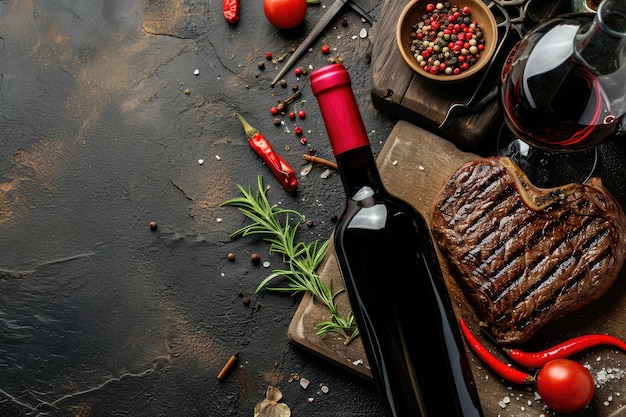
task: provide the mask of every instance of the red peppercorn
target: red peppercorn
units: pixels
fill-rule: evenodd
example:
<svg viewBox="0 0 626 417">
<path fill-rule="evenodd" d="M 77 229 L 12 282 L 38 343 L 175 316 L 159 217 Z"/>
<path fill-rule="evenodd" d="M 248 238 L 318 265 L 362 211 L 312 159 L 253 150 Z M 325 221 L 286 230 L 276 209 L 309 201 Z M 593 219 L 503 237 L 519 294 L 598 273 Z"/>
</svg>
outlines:
<svg viewBox="0 0 626 417">
<path fill-rule="evenodd" d="M 268 60 L 272 60 L 272 53 L 270 52 L 266 52 L 265 55 L 266 59 Z"/>
<path fill-rule="evenodd" d="M 289 118 L 293 120 L 296 118 L 296 113 L 292 111 L 292 112 L 289 113 Z"/>
<path fill-rule="evenodd" d="M 428 3 L 426 6 L 426 11 L 429 12 L 429 13 L 434 11 L 435 9 L 435 5 L 432 3 Z"/>
<path fill-rule="evenodd" d="M 323 45 L 321 48 L 322 53 L 325 54 L 329 54 L 330 52 L 330 47 L 327 45 Z"/>
<path fill-rule="evenodd" d="M 300 119 L 304 119 L 306 116 L 306 112 L 303 110 L 299 110 L 297 114 Z"/>
<path fill-rule="evenodd" d="M 466 6 L 462 8 L 462 13 L 466 15 L 469 15 L 471 11 L 469 7 Z"/>
<path fill-rule="evenodd" d="M 294 69 L 294 74 L 299 77 L 300 76 L 302 75 L 303 71 L 300 67 L 298 67 Z"/>
<path fill-rule="evenodd" d="M 304 137 L 303 136 L 300 140 L 301 144 L 304 145 L 307 143 L 307 139 Z"/>
<path fill-rule="evenodd" d="M 302 127 L 298 126 L 297 125 L 294 129 L 295 134 L 299 136 L 302 135 L 303 131 Z"/>
</svg>

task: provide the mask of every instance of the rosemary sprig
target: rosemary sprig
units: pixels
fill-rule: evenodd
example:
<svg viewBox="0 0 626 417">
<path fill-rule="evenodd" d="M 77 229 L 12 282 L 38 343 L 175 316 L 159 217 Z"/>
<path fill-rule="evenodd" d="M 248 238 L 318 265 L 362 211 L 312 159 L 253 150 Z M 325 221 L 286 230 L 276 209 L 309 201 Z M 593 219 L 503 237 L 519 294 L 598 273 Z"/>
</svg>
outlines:
<svg viewBox="0 0 626 417">
<path fill-rule="evenodd" d="M 316 324 L 316 333 L 318 337 L 322 337 L 329 333 L 334 333 L 342 336 L 346 345 L 359 335 L 354 316 L 350 310 L 344 318 L 338 310 L 335 299 L 343 290 L 333 292 L 331 284 L 327 285 L 322 281 L 317 273 L 316 269 L 322 261 L 329 243 L 328 239 L 321 246 L 317 240 L 307 244 L 296 240 L 297 233 L 299 226 L 305 217 L 297 211 L 279 208 L 269 203 L 263 184 L 262 176 L 258 176 L 258 190 L 254 196 L 250 189 L 246 191 L 241 185 L 237 186 L 243 195 L 220 204 L 224 206 L 231 206 L 236 208 L 253 222 L 232 233 L 231 237 L 255 235 L 261 235 L 270 245 L 270 252 L 282 254 L 284 262 L 289 269 L 276 269 L 257 286 L 256 293 L 264 289 L 280 292 L 289 292 L 293 295 L 308 292 L 313 296 L 313 300 L 322 302 L 329 310 L 332 319 Z M 288 286 L 278 287 L 269 287 L 270 283 L 277 279 L 285 279 Z M 291 215 L 300 221 L 292 225 L 289 220 Z M 285 216 L 284 225 L 279 221 L 278 216 Z"/>
</svg>

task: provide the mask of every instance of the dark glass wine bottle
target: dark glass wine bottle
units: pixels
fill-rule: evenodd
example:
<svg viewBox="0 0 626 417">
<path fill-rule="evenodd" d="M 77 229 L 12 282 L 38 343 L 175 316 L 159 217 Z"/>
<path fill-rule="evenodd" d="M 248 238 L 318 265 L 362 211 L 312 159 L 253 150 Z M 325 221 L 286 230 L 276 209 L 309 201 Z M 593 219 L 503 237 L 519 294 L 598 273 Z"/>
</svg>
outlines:
<svg viewBox="0 0 626 417">
<path fill-rule="evenodd" d="M 397 417 L 426 417 L 483 416 L 464 345 L 426 222 L 409 204 L 389 194 L 382 183 L 352 89 L 349 75 L 342 64 L 332 64 L 316 70 L 310 74 L 311 87 L 318 101 L 347 197 L 345 209 L 334 231 L 334 247 L 346 289 L 387 415 Z"/>
</svg>

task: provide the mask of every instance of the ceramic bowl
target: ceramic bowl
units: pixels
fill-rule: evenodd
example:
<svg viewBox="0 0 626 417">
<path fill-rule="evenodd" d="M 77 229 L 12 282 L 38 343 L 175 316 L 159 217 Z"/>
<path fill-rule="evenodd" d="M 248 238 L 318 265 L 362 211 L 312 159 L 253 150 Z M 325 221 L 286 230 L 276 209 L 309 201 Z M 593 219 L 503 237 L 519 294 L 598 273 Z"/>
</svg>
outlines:
<svg viewBox="0 0 626 417">
<path fill-rule="evenodd" d="M 498 39 L 497 24 L 494 16 L 483 0 L 459 0 L 455 3 L 459 9 L 470 7 L 470 17 L 472 21 L 476 21 L 482 30 L 485 48 L 480 54 L 480 58 L 471 66 L 458 74 L 448 75 L 442 72 L 435 74 L 423 69 L 411 51 L 411 46 L 413 27 L 427 12 L 427 4 L 438 4 L 432 0 L 412 0 L 405 7 L 401 13 L 396 27 L 396 39 L 398 47 L 403 59 L 410 68 L 421 76 L 439 82 L 451 82 L 464 80 L 478 73 L 488 64 L 494 53 Z"/>
</svg>

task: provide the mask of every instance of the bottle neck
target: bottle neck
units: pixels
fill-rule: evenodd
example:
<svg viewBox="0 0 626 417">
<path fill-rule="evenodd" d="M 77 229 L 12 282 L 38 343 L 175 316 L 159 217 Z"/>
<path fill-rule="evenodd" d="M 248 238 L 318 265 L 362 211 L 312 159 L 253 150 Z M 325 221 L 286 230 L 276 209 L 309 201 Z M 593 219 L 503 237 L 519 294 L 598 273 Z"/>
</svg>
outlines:
<svg viewBox="0 0 626 417">
<path fill-rule="evenodd" d="M 369 145 L 365 145 L 336 155 L 336 159 L 344 188 L 348 199 L 352 199 L 364 186 L 368 186 L 376 193 L 383 191 L 384 187 L 372 153 Z"/>
<path fill-rule="evenodd" d="M 579 57 L 590 67 L 595 69 L 596 73 L 602 75 L 615 73 L 626 64 L 626 2 L 622 0 L 604 0 L 600 5 L 591 24 L 583 27 L 576 37 L 575 44 L 575 49 Z"/>
<path fill-rule="evenodd" d="M 319 107 L 338 166 L 344 187 L 348 198 L 352 198 L 364 186 L 369 186 L 375 193 L 383 190 L 382 182 L 377 169 L 368 138 L 351 85 L 351 81 L 347 71 L 342 64 L 333 64 L 315 70 L 310 76 L 311 88 L 318 101 Z"/>
</svg>

